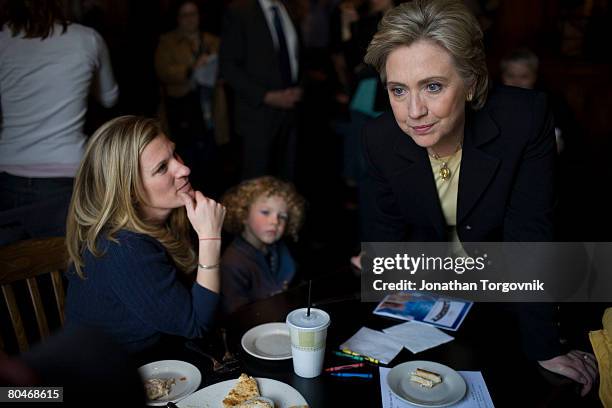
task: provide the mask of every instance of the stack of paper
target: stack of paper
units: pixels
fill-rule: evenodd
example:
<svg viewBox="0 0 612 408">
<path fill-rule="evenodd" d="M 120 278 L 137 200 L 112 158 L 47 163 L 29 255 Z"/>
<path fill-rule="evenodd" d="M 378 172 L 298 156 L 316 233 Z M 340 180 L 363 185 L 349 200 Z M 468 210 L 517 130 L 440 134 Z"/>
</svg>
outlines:
<svg viewBox="0 0 612 408">
<path fill-rule="evenodd" d="M 406 322 L 383 330 L 382 332 L 363 327 L 354 335 L 340 346 L 340 349 L 347 349 L 359 354 L 373 358 L 385 364 L 387 364 L 405 347 L 413 353 L 417 353 L 453 340 L 454 338 L 434 327 L 416 322 Z"/>
<path fill-rule="evenodd" d="M 391 337 L 382 332 L 363 327 L 359 331 L 348 340 L 340 346 L 340 349 L 348 349 L 356 353 L 373 358 L 387 365 L 402 349 L 402 344 Z"/>
</svg>

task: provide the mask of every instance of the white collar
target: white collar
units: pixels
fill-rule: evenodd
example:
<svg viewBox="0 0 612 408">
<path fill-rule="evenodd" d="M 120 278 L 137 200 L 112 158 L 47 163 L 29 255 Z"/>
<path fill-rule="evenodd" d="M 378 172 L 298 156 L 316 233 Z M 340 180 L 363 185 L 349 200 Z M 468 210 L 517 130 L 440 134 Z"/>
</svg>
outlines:
<svg viewBox="0 0 612 408">
<path fill-rule="evenodd" d="M 259 0 L 259 3 L 261 7 L 265 10 L 270 10 L 272 7 L 277 6 L 280 10 L 283 6 L 282 2 L 275 0 Z"/>
</svg>

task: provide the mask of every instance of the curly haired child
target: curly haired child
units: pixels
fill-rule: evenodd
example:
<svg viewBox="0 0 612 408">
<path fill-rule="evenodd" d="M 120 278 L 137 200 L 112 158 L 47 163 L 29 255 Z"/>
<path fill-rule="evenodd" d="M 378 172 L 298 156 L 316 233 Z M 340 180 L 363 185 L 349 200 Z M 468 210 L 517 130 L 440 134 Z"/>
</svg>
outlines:
<svg viewBox="0 0 612 408">
<path fill-rule="evenodd" d="M 302 224 L 304 212 L 304 200 L 290 183 L 268 176 L 248 180 L 229 190 L 221 200 L 227 211 L 224 227 L 228 232 L 235 234 L 236 238 L 226 250 L 221 258 L 221 300 L 223 312 L 227 314 L 248 303 L 271 296 L 286 289 L 295 275 L 295 263 L 282 237 L 288 235 L 297 241 L 297 234 Z"/>
</svg>

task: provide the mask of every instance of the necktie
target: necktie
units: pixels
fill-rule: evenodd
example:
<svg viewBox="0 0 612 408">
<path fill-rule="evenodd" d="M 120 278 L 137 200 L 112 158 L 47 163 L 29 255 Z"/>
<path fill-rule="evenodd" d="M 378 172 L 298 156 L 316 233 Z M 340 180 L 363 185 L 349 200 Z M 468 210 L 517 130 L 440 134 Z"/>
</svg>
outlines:
<svg viewBox="0 0 612 408">
<path fill-rule="evenodd" d="M 291 68 L 287 43 L 280 15 L 279 7 L 273 5 L 271 8 L 273 12 L 273 20 L 277 36 L 278 44 L 278 52 L 280 68 L 281 78 L 284 86 L 289 86 L 293 83 L 292 78 Z"/>
</svg>

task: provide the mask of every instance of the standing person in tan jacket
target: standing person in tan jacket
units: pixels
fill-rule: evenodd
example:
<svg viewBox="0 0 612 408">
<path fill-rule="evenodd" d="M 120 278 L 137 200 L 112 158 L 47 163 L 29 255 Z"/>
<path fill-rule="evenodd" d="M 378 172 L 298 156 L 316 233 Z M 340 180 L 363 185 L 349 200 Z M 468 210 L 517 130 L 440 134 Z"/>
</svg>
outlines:
<svg viewBox="0 0 612 408">
<path fill-rule="evenodd" d="M 212 96 L 216 78 L 219 43 L 218 37 L 200 30 L 200 15 L 197 3 L 192 0 L 180 0 L 176 6 L 176 29 L 162 35 L 155 56 L 155 67 L 157 75 L 162 85 L 163 99 L 169 134 L 176 144 L 178 152 L 188 166 L 192 168 L 192 181 L 201 188 L 210 187 L 211 179 L 203 180 L 215 158 L 215 144 L 213 136 L 212 109 Z"/>
</svg>

